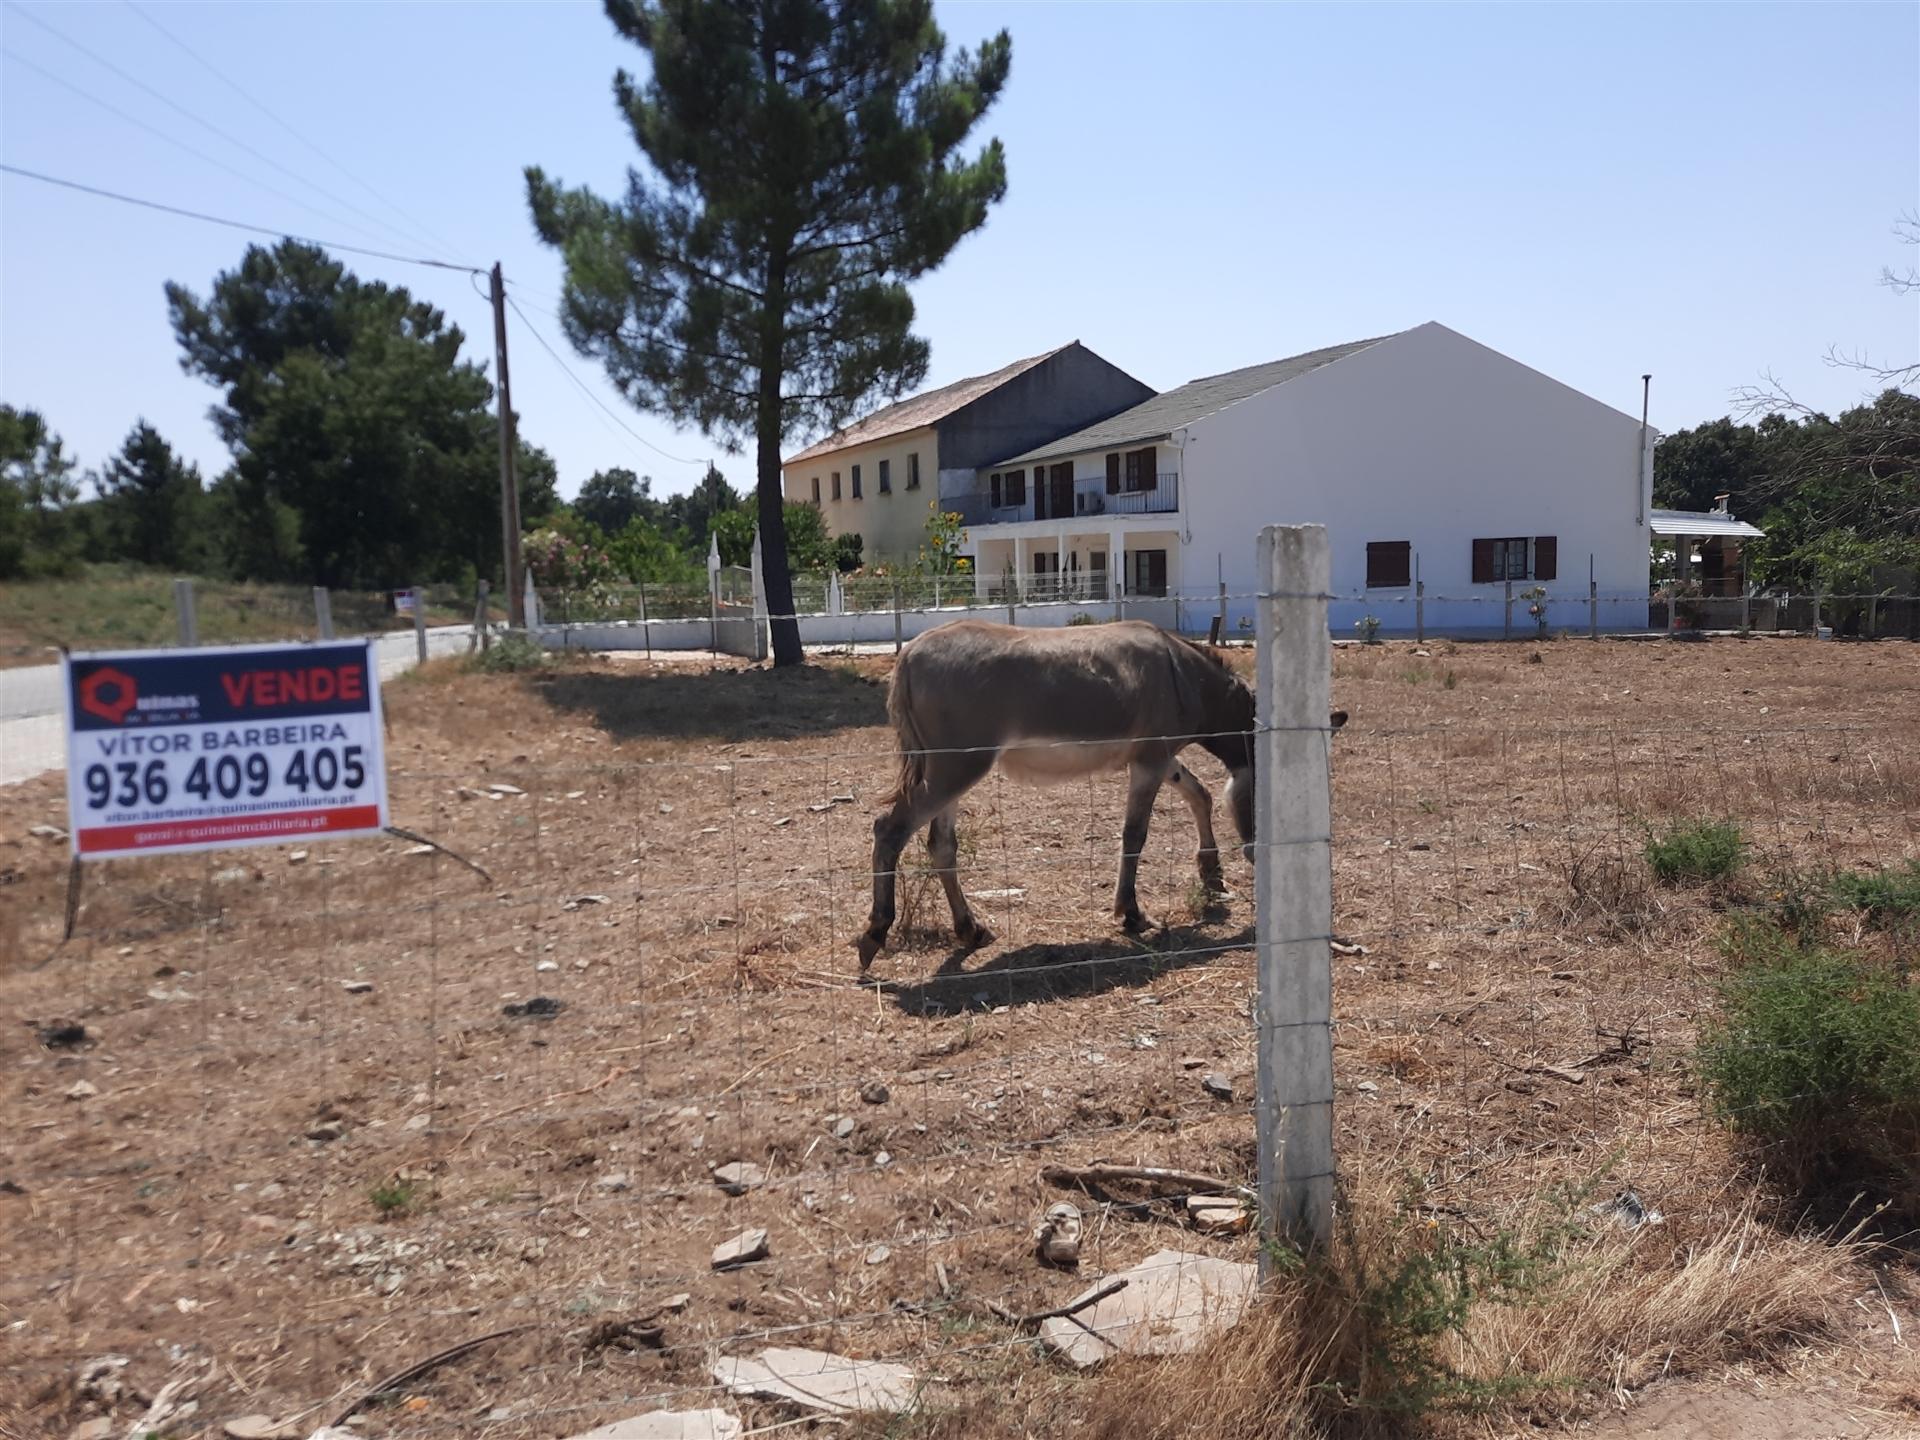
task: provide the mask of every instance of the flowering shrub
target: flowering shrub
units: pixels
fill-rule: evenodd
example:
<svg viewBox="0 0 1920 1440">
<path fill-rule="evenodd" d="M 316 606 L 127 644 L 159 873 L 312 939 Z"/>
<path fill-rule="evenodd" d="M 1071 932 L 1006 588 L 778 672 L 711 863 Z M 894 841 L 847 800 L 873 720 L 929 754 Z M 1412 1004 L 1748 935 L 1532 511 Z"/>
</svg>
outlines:
<svg viewBox="0 0 1920 1440">
<path fill-rule="evenodd" d="M 603 551 L 551 529 L 540 529 L 525 536 L 522 543 L 523 559 L 538 588 L 577 597 L 592 605 L 611 605 L 614 600 L 612 588 L 619 578 L 619 570 L 613 559 Z"/>
</svg>

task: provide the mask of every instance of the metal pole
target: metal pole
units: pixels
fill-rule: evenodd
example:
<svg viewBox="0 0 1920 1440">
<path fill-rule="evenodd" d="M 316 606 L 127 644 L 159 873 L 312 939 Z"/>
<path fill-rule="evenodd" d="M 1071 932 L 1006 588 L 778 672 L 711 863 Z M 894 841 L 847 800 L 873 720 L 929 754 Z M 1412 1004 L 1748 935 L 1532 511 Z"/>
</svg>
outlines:
<svg viewBox="0 0 1920 1440">
<path fill-rule="evenodd" d="M 903 647 L 901 607 L 902 601 L 900 581 L 895 580 L 892 587 L 894 634 L 896 656 Z"/>
<path fill-rule="evenodd" d="M 1324 526 L 1266 526 L 1258 541 L 1256 796 L 1256 939 L 1258 974 L 1256 1021 L 1258 1175 L 1263 1235 L 1310 1249 L 1330 1240 L 1334 1176 L 1330 942 L 1332 915 L 1329 761 L 1330 658 L 1327 606 L 1331 562 Z M 1270 1247 L 1262 1247 L 1262 1272 L 1272 1268 Z"/>
<path fill-rule="evenodd" d="M 1504 582 L 1503 635 L 1503 639 L 1511 639 L 1513 593 L 1511 577 Z"/>
<path fill-rule="evenodd" d="M 1416 616 L 1416 640 L 1423 645 L 1425 641 L 1424 612 L 1424 582 L 1420 574 L 1420 558 L 1417 551 L 1414 556 Z"/>
<path fill-rule="evenodd" d="M 415 585 L 411 590 L 414 627 L 416 636 L 418 662 L 424 664 L 428 657 L 428 646 L 426 630 L 426 597 L 423 588 Z"/>
<path fill-rule="evenodd" d="M 498 261 L 491 270 L 491 290 L 496 348 L 496 396 L 497 400 L 503 542 L 503 577 L 507 592 L 509 625 L 517 629 L 526 626 L 521 586 L 520 510 L 515 473 L 515 423 L 511 404 L 504 278 Z"/>
<path fill-rule="evenodd" d="M 477 581 L 475 627 L 477 643 L 484 654 L 490 647 L 490 626 L 489 615 L 490 581 L 483 577 Z M 474 647 L 470 644 L 470 651 Z"/>
<path fill-rule="evenodd" d="M 1647 465 L 1648 423 L 1651 373 L 1643 374 L 1643 410 L 1639 438 L 1639 448 L 1635 479 L 1635 525 L 1645 524 L 1645 474 Z"/>
<path fill-rule="evenodd" d="M 312 591 L 316 617 L 317 638 L 324 641 L 335 639 L 335 634 L 330 601 L 330 591 L 325 586 L 315 586 Z"/>
<path fill-rule="evenodd" d="M 651 622 L 646 601 L 646 594 L 643 580 L 638 582 L 641 618 L 643 630 L 643 637 L 647 658 L 651 660 L 651 643 L 650 630 Z"/>
<path fill-rule="evenodd" d="M 192 580 L 179 578 L 173 581 L 173 592 L 177 623 L 179 644 L 185 648 L 197 645 L 197 621 Z"/>
<path fill-rule="evenodd" d="M 1597 587 L 1594 558 L 1590 552 L 1589 597 L 1589 638 L 1594 640 L 1598 638 L 1597 617 Z"/>
</svg>

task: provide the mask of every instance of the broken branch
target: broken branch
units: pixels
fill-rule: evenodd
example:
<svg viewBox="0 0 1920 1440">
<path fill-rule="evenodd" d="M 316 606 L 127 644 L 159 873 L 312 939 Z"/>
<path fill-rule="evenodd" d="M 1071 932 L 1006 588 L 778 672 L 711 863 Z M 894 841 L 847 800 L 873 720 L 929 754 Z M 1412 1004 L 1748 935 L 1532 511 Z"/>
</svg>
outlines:
<svg viewBox="0 0 1920 1440">
<path fill-rule="evenodd" d="M 1109 1280 L 1081 1299 L 1063 1307 L 1024 1315 L 1017 1315 L 995 1302 L 988 1301 L 988 1308 L 999 1318 L 1016 1329 L 1027 1330 L 1035 1329 L 1046 1320 L 1071 1318 L 1130 1285 L 1130 1278 L 1122 1276 Z"/>
<path fill-rule="evenodd" d="M 1095 1187 L 1115 1183 L 1136 1183 L 1162 1190 L 1170 1189 L 1190 1194 L 1220 1194 L 1251 1198 L 1253 1193 L 1248 1187 L 1222 1178 L 1174 1169 L 1150 1166 L 1127 1166 L 1101 1163 L 1080 1167 L 1044 1166 L 1040 1175 L 1044 1182 L 1065 1188 L 1079 1188 L 1090 1191 Z"/>
<path fill-rule="evenodd" d="M 490 1342 L 512 1336 L 534 1328 L 531 1323 L 523 1323 L 468 1340 L 447 1348 L 385 1378 L 364 1391 L 336 1415 L 330 1425 L 341 1426 L 364 1405 L 384 1392 L 418 1378 Z"/>
</svg>

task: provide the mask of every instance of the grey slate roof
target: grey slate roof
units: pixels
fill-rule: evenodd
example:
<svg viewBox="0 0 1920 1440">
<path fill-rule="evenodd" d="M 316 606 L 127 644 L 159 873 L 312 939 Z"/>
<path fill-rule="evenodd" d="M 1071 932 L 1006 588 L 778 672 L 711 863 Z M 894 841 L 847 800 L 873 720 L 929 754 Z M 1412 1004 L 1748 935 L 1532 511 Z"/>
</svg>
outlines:
<svg viewBox="0 0 1920 1440">
<path fill-rule="evenodd" d="M 1309 373 L 1391 337 L 1383 336 L 1318 349 L 1284 359 L 1196 379 L 1101 422 L 998 463 L 1004 465 L 1025 465 L 1092 450 L 1109 449 L 1158 439 L 1232 404 Z"/>
</svg>

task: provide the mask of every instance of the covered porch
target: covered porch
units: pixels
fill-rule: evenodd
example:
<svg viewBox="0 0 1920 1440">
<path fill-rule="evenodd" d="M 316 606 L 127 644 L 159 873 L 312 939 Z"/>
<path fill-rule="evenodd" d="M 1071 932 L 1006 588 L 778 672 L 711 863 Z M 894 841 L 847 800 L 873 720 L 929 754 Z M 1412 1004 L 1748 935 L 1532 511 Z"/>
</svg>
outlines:
<svg viewBox="0 0 1920 1440">
<path fill-rule="evenodd" d="M 1703 512 L 1653 509 L 1648 518 L 1652 537 L 1672 539 L 1674 546 L 1671 569 L 1660 580 L 1675 593 L 1710 597 L 1737 597 L 1747 592 L 1743 547 L 1745 540 L 1764 537 L 1762 529 L 1730 515 L 1728 495 L 1719 495 L 1714 510 Z"/>
<path fill-rule="evenodd" d="M 1156 529 L 1152 520 L 1105 516 L 1080 519 L 977 527 L 970 532 L 977 597 L 1002 602 L 1064 600 L 1100 601 L 1165 597 L 1178 592 L 1181 536 L 1162 519 Z"/>
</svg>

